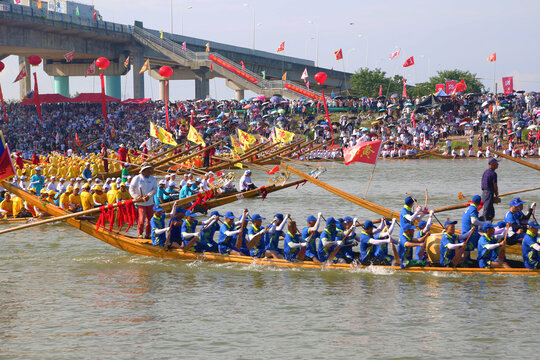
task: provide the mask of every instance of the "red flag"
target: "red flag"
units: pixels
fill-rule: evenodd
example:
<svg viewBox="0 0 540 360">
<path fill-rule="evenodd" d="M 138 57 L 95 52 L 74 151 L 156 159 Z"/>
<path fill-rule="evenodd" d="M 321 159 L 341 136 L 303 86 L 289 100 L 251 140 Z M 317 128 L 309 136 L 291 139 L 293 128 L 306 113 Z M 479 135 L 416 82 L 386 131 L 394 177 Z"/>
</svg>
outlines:
<svg viewBox="0 0 540 360">
<path fill-rule="evenodd" d="M 441 90 L 444 92 L 445 92 L 445 85 L 443 84 L 436 84 L 436 88 L 435 91 L 438 92 Z"/>
<path fill-rule="evenodd" d="M 285 42 L 282 42 L 277 50 L 277 52 L 280 52 L 285 50 Z"/>
<path fill-rule="evenodd" d="M 130 56 L 128 56 L 124 62 L 123 66 L 126 68 L 128 68 L 130 63 Z"/>
<path fill-rule="evenodd" d="M 242 65 L 242 70 L 246 69 L 245 68 L 244 62 L 242 61 L 240 61 L 241 67 Z"/>
<path fill-rule="evenodd" d="M 277 172 L 278 171 L 280 171 L 279 165 L 276 165 L 276 166 L 271 169 L 272 170 L 267 171 L 267 174 L 271 175 Z"/>
<path fill-rule="evenodd" d="M 463 93 L 467 88 L 466 84 L 465 83 L 463 78 L 459 83 L 457 83 L 452 92 L 452 95 L 459 92 L 459 93 Z"/>
<path fill-rule="evenodd" d="M 96 22 L 97 20 L 97 11 L 94 11 L 93 16 L 93 18 Z"/>
<path fill-rule="evenodd" d="M 213 71 L 213 62 L 211 62 L 210 67 L 210 71 Z"/>
<path fill-rule="evenodd" d="M 399 50 L 393 52 L 393 53 L 390 54 L 389 59 L 391 60 L 399 56 L 400 52 L 400 49 L 397 49 Z"/>
<path fill-rule="evenodd" d="M 64 55 L 64 59 L 65 58 L 67 62 L 71 62 L 74 56 L 75 51 L 71 51 L 67 53 Z"/>
<path fill-rule="evenodd" d="M 4 100 L 2 90 L 0 85 L 0 97 L 1 103 L 4 113 L 5 123 L 9 122 L 8 121 L 7 111 Z"/>
<path fill-rule="evenodd" d="M 79 137 L 77 133 L 75 135 L 75 141 L 76 145 L 80 147 L 82 146 L 82 142 L 81 142 Z"/>
<path fill-rule="evenodd" d="M 10 155 L 8 146 L 5 144 L 2 132 L 0 130 L 0 180 L 2 180 L 10 177 L 16 175 L 16 173 Z"/>
<path fill-rule="evenodd" d="M 402 93 L 403 98 L 407 98 L 406 80 L 405 78 L 401 79 L 403 80 L 403 95 Z"/>
<path fill-rule="evenodd" d="M 95 72 L 96 67 L 95 62 L 95 60 L 94 60 L 87 70 L 85 76 L 86 77 L 90 75 L 93 75 Z"/>
<path fill-rule="evenodd" d="M 403 67 L 408 67 L 414 65 L 414 57 L 412 56 L 406 60 L 403 65 Z"/>
<path fill-rule="evenodd" d="M 504 93 L 506 94 L 510 94 L 514 92 L 513 85 L 513 77 L 504 77 L 502 78 Z M 0 91 L 0 96 L 1 94 L 1 89 Z"/>
<path fill-rule="evenodd" d="M 23 67 L 20 72 L 17 76 L 15 80 L 14 79 L 14 83 L 19 81 L 25 77 L 27 76 L 26 67 L 27 66 L 23 66 Z"/>
<path fill-rule="evenodd" d="M 102 110 L 102 114 L 104 118 L 105 124 L 108 124 L 107 110 L 105 94 L 105 87 L 104 76 L 103 71 L 100 75 L 101 83 L 101 100 Z"/>
<path fill-rule="evenodd" d="M 416 127 L 415 118 L 415 112 L 413 111 L 411 115 L 411 120 L 413 124 L 413 127 Z"/>
<path fill-rule="evenodd" d="M 343 59 L 342 49 L 340 48 L 339 50 L 334 52 L 334 53 L 336 57 L 336 61 L 339 60 Z"/>
<path fill-rule="evenodd" d="M 496 53 L 494 53 L 490 55 L 487 59 L 488 62 L 495 62 L 496 60 Z"/>
<path fill-rule="evenodd" d="M 40 120 L 42 123 L 42 116 L 41 105 L 40 100 L 38 87 L 37 76 L 36 72 L 33 73 L 35 83 L 34 90 L 33 100 L 35 101 L 37 112 Z"/>
<path fill-rule="evenodd" d="M 379 90 L 379 97 L 382 96 L 382 85 L 380 85 Z"/>
<path fill-rule="evenodd" d="M 375 165 L 377 160 L 382 143 L 382 140 L 378 140 L 374 141 L 362 142 L 352 147 L 346 148 L 343 150 L 344 156 L 344 161 L 345 165 L 355 162 L 361 162 Z"/>
<path fill-rule="evenodd" d="M 457 82 L 453 80 L 451 81 L 446 81 L 446 93 L 451 95 L 455 87 Z"/>
</svg>

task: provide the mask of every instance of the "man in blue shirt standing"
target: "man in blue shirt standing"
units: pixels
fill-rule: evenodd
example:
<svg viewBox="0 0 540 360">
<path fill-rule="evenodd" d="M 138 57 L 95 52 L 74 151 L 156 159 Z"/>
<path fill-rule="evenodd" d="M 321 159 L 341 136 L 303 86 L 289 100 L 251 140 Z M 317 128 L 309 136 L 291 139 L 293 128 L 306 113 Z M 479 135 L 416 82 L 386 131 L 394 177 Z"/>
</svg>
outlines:
<svg viewBox="0 0 540 360">
<path fill-rule="evenodd" d="M 482 176 L 481 187 L 483 192 L 482 195 L 482 199 L 484 203 L 483 219 L 487 221 L 491 221 L 495 216 L 495 210 L 493 205 L 496 200 L 494 199 L 498 199 L 499 192 L 497 180 L 497 174 L 495 171 L 498 167 L 499 161 L 493 158 L 488 161 L 489 168 L 484 172 Z"/>
<path fill-rule="evenodd" d="M 31 177 L 29 185 L 29 188 L 35 188 L 36 190 L 36 194 L 40 194 L 42 189 L 44 185 L 45 179 L 43 175 L 41 175 L 41 167 L 37 166 L 35 169 L 36 174 Z"/>
<path fill-rule="evenodd" d="M 540 238 L 538 235 L 538 231 L 540 228 L 540 224 L 536 221 L 529 222 L 527 231 L 523 240 L 522 247 L 523 262 L 525 267 L 529 269 L 540 269 Z"/>
</svg>

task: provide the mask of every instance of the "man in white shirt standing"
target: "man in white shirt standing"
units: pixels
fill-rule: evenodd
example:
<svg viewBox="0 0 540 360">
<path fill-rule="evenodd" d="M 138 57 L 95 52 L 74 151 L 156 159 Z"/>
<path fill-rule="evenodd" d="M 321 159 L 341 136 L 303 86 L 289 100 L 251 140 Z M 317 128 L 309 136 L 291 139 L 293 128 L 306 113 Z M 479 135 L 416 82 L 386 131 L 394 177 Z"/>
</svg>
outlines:
<svg viewBox="0 0 540 360">
<path fill-rule="evenodd" d="M 142 202 L 137 203 L 138 219 L 137 229 L 139 238 L 143 238 L 143 230 L 145 230 L 145 238 L 150 238 L 151 230 L 150 222 L 153 215 L 154 197 L 157 191 L 157 181 L 153 175 L 153 167 L 147 163 L 143 163 L 141 166 L 140 174 L 134 177 L 131 182 L 129 188 L 129 192 L 132 198 L 136 200 L 142 200 Z"/>
</svg>

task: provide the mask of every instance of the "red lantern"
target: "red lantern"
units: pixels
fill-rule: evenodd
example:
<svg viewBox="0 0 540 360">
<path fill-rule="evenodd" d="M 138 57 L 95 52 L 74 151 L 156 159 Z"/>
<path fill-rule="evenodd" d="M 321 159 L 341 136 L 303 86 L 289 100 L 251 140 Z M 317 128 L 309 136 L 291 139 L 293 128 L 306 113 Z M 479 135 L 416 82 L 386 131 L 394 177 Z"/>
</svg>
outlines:
<svg viewBox="0 0 540 360">
<path fill-rule="evenodd" d="M 28 62 L 33 66 L 38 66 L 42 61 L 41 57 L 40 57 L 36 55 L 33 55 L 28 57 Z"/>
<path fill-rule="evenodd" d="M 173 70 L 171 67 L 167 66 L 162 66 L 158 71 L 161 76 L 165 78 L 169 78 L 173 74 Z"/>
<path fill-rule="evenodd" d="M 323 72 L 316 73 L 314 77 L 318 84 L 322 86 L 327 79 L 327 74 Z"/>
<path fill-rule="evenodd" d="M 110 64 L 110 62 L 107 58 L 103 57 L 101 57 L 95 60 L 97 61 L 95 62 L 99 69 L 102 70 L 106 69 Z"/>
<path fill-rule="evenodd" d="M 4 63 L 0 61 L 0 72 L 3 71 L 4 67 L 5 69 L 5 64 Z"/>
</svg>

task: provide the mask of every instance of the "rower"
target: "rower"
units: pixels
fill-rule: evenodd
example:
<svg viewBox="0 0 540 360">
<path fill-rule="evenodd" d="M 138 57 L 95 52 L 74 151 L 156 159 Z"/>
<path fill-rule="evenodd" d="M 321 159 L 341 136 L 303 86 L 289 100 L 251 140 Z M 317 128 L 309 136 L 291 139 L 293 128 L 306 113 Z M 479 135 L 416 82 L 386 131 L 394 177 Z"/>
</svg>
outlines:
<svg viewBox="0 0 540 360">
<path fill-rule="evenodd" d="M 331 256 L 331 255 L 335 256 L 337 246 L 341 245 L 341 241 L 337 240 L 338 233 L 336 227 L 337 224 L 336 221 L 333 217 L 326 218 L 326 226 L 322 232 L 320 236 L 319 244 L 318 249 L 318 259 L 322 262 L 326 262 Z M 336 257 L 334 260 L 336 262 L 340 260 Z"/>
<path fill-rule="evenodd" d="M 244 192 L 250 190 L 256 189 L 256 187 L 253 183 L 251 179 L 251 175 L 252 173 L 250 169 L 246 170 L 242 176 L 239 181 L 239 187 L 241 192 Z"/>
<path fill-rule="evenodd" d="M 157 246 L 164 247 L 166 240 L 166 233 L 169 229 L 169 227 L 165 227 L 165 220 L 164 209 L 159 205 L 155 205 L 153 208 L 153 215 L 150 221 L 151 229 L 151 238 L 153 246 Z"/>
<path fill-rule="evenodd" d="M 218 244 L 214 240 L 214 236 L 215 232 L 220 230 L 219 219 L 222 215 L 218 211 L 214 211 L 210 214 L 210 218 L 203 222 L 202 221 L 203 229 L 200 231 L 201 235 L 201 240 L 205 243 L 207 247 L 206 251 L 211 252 L 218 252 Z"/>
<path fill-rule="evenodd" d="M 182 199 L 191 196 L 196 193 L 197 186 L 196 188 L 195 183 L 193 180 L 188 180 L 185 185 L 181 188 L 179 195 L 179 199 Z"/>
<path fill-rule="evenodd" d="M 204 252 L 206 249 L 206 244 L 201 243 L 201 237 L 200 232 L 196 232 L 196 228 L 198 221 L 194 218 L 198 215 L 190 210 L 186 210 L 184 220 L 182 225 L 181 232 L 183 243 L 183 247 L 184 251 L 199 252 Z"/>
<path fill-rule="evenodd" d="M 363 229 L 360 236 L 360 256 L 361 264 L 365 266 L 374 265 L 390 265 L 391 263 L 384 257 L 377 257 L 375 254 L 375 246 L 384 245 L 390 243 L 390 239 L 389 235 L 385 238 L 374 239 L 374 235 L 382 230 L 382 226 L 380 229 L 378 228 L 374 231 L 374 226 L 373 222 L 368 220 L 364 222 Z M 380 223 L 384 226 L 385 222 L 384 221 Z"/>
<path fill-rule="evenodd" d="M 308 216 L 307 221 L 307 226 L 303 228 L 302 232 L 302 236 L 303 242 L 307 242 L 304 260 L 311 260 L 316 263 L 321 262 L 318 260 L 316 247 L 317 245 L 316 240 L 320 235 L 319 231 L 318 231 L 322 214 L 319 212 L 317 218 L 312 215 Z"/>
<path fill-rule="evenodd" d="M 510 224 L 510 228 L 508 232 L 508 244 L 511 245 L 521 241 L 524 236 L 526 229 L 526 225 L 529 219 L 533 213 L 537 204 L 533 202 L 526 216 L 522 211 L 524 202 L 518 196 L 509 202 L 510 209 L 505 215 L 504 219 L 507 224 Z"/>
<path fill-rule="evenodd" d="M 536 221 L 529 221 L 528 228 L 523 240 L 522 245 L 522 253 L 523 261 L 525 268 L 532 269 L 540 269 L 540 239 L 539 234 L 540 224 Z"/>
<path fill-rule="evenodd" d="M 414 224 L 406 223 L 401 230 L 400 238 L 398 248 L 398 252 L 400 259 L 400 264 L 401 268 L 416 266 L 420 266 L 422 267 L 427 265 L 427 262 L 422 260 L 413 260 L 412 252 L 412 247 L 420 247 L 425 248 L 425 241 L 430 234 L 430 230 L 423 236 L 419 238 L 414 238 L 414 232 L 417 228 Z"/>
<path fill-rule="evenodd" d="M 375 235 L 375 239 L 383 239 L 389 237 L 391 243 L 397 244 L 397 239 L 393 240 L 391 236 L 396 224 L 396 218 L 393 218 L 391 221 L 387 219 L 383 218 L 380 223 L 384 223 L 388 228 L 385 232 L 384 228 L 379 234 Z M 376 245 L 374 254 L 376 258 L 385 259 L 389 264 L 393 264 L 395 260 L 393 256 L 388 253 L 388 244 L 382 244 L 380 245 Z M 395 249 L 395 245 L 393 245 Z"/>
<path fill-rule="evenodd" d="M 69 204 L 70 202 L 69 208 L 71 212 L 77 212 L 81 211 L 82 206 L 81 199 L 79 192 L 79 186 L 75 186 L 74 185 L 72 194 L 70 194 L 69 199 Z"/>
<path fill-rule="evenodd" d="M 0 202 L 0 211 L 3 215 L 5 219 L 8 216 L 13 216 L 13 203 L 11 199 L 11 194 L 7 191 L 4 196 L 4 200 Z"/>
<path fill-rule="evenodd" d="M 441 239 L 440 248 L 440 266 L 445 267 L 451 266 L 453 263 L 457 264 L 465 260 L 464 254 L 463 250 L 458 256 L 460 256 L 459 260 L 455 261 L 453 260 L 456 255 L 456 249 L 466 246 L 465 242 L 459 242 L 468 239 L 470 235 L 476 231 L 476 226 L 473 226 L 467 233 L 463 233 L 459 235 L 459 236 L 455 234 L 455 224 L 457 224 L 457 221 L 446 221 L 444 225 L 445 229 L 443 235 Z"/>
<path fill-rule="evenodd" d="M 283 259 L 283 251 L 279 247 L 279 241 L 280 237 L 284 236 L 283 230 L 286 224 L 288 219 L 290 218 L 290 214 L 287 214 L 284 218 L 282 213 L 278 213 L 274 215 L 273 224 L 268 231 L 268 238 L 266 246 L 267 254 L 269 254 L 271 258 Z"/>
<path fill-rule="evenodd" d="M 107 199 L 107 203 L 109 204 L 113 204 L 117 202 L 116 200 L 118 195 L 117 183 L 115 182 L 111 184 L 111 189 L 106 193 Z"/>
<path fill-rule="evenodd" d="M 93 173 L 92 173 L 90 161 L 85 164 L 85 167 L 82 173 L 82 177 L 87 181 L 91 181 Z M 71 174 L 71 176 L 75 176 L 78 174 Z"/>
<path fill-rule="evenodd" d="M 473 226 L 477 226 L 476 227 L 470 238 L 464 251 L 464 257 L 467 262 L 470 260 L 470 252 L 476 250 L 480 236 L 477 229 L 482 227 L 485 222 L 479 220 L 479 211 L 481 208 L 481 202 L 482 200 L 480 195 L 475 195 L 472 199 L 470 204 L 462 216 L 461 229 L 462 232 L 468 232 Z"/>
<path fill-rule="evenodd" d="M 247 209 L 245 209 L 241 218 L 239 222 L 235 223 L 235 217 L 233 212 L 228 212 L 225 214 L 225 218 L 224 222 L 221 226 L 219 236 L 218 249 L 220 254 L 229 255 L 244 255 L 236 246 L 238 237 L 243 230 L 242 226 L 247 215 Z M 235 230 L 236 226 L 240 226 L 239 230 Z"/>
<path fill-rule="evenodd" d="M 258 214 L 256 214 L 251 217 L 252 224 L 248 231 L 248 236 L 247 247 L 250 251 L 250 255 L 255 258 L 260 258 L 265 257 L 267 251 L 266 248 L 266 236 L 268 229 L 262 226 L 262 220 L 266 219 Z M 272 254 L 268 254 L 268 257 L 273 257 Z"/>
<path fill-rule="evenodd" d="M 342 222 L 343 229 L 342 230 L 346 235 L 348 230 L 350 230 L 347 236 L 343 238 L 343 242 L 340 249 L 338 253 L 338 257 L 344 259 L 346 263 L 350 263 L 359 257 L 359 253 L 353 251 L 353 247 L 359 243 L 360 237 L 355 233 L 356 224 L 358 220 L 347 215 Z"/>
<path fill-rule="evenodd" d="M 41 173 L 41 167 L 37 166 L 34 170 L 35 170 L 36 174 L 32 176 L 30 180 L 29 187 L 32 187 L 36 189 L 36 194 L 40 194 L 42 189 L 44 185 L 45 179 L 43 175 Z"/>
<path fill-rule="evenodd" d="M 182 248 L 182 227 L 186 211 L 183 207 L 178 206 L 172 215 L 170 222 L 170 248 Z"/>
<path fill-rule="evenodd" d="M 288 225 L 288 231 L 285 236 L 284 243 L 284 252 L 286 260 L 293 262 L 297 261 L 303 261 L 307 247 L 307 243 L 302 241 L 302 237 L 299 232 L 295 221 L 291 220 Z"/>
<path fill-rule="evenodd" d="M 59 205 L 61 209 L 68 211 L 70 206 L 69 197 L 73 191 L 73 187 L 72 186 L 68 186 L 65 192 L 60 196 Z"/>
<path fill-rule="evenodd" d="M 131 198 L 130 194 L 129 193 L 128 188 L 126 183 L 122 182 L 121 184 L 120 182 L 120 191 L 119 189 L 116 195 L 116 202 L 121 201 L 130 200 Z"/>
<path fill-rule="evenodd" d="M 480 268 L 511 268 L 505 261 L 504 250 L 503 246 L 506 244 L 505 233 L 496 235 L 494 230 L 495 226 L 486 222 L 482 227 L 482 230 L 485 234 L 481 236 L 478 242 L 478 262 Z M 510 224 L 507 224 L 506 232 L 510 230 Z M 498 242 L 499 239 L 503 239 L 502 241 Z"/>
<path fill-rule="evenodd" d="M 96 207 L 100 207 L 106 205 L 107 203 L 107 196 L 103 191 L 103 190 L 102 186 L 98 185 L 94 188 L 95 192 L 92 197 L 93 201 L 93 205 Z"/>
<path fill-rule="evenodd" d="M 169 194 L 166 189 L 166 184 L 168 183 L 164 180 L 160 180 L 158 184 L 157 192 L 154 196 L 154 202 L 155 204 L 159 204 L 166 203 L 172 200 L 171 196 Z"/>
<path fill-rule="evenodd" d="M 412 207 L 415 201 L 410 195 L 404 201 L 404 206 L 400 214 L 400 234 L 403 233 L 406 224 L 413 224 L 415 220 L 420 220 L 424 215 L 420 206 L 417 206 L 415 212 L 412 211 Z"/>
</svg>

